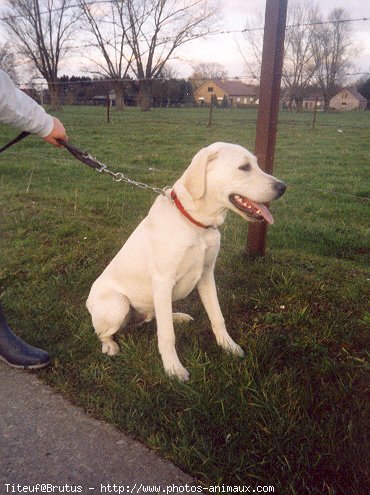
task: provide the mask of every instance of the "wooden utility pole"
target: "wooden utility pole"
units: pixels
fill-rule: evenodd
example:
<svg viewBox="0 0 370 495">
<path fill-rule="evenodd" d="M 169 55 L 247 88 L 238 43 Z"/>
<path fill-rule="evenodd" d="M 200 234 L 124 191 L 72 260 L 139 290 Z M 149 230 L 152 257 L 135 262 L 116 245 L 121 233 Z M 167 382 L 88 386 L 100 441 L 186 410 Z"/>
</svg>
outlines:
<svg viewBox="0 0 370 495">
<path fill-rule="evenodd" d="M 259 103 L 255 147 L 255 152 L 260 167 L 267 173 L 272 174 L 273 169 L 280 96 L 280 90 L 283 60 L 287 5 L 287 0 L 266 0 L 266 5 L 263 46 Z M 252 257 L 263 256 L 265 252 L 267 229 L 267 223 L 250 224 L 248 231 L 247 252 Z"/>
</svg>

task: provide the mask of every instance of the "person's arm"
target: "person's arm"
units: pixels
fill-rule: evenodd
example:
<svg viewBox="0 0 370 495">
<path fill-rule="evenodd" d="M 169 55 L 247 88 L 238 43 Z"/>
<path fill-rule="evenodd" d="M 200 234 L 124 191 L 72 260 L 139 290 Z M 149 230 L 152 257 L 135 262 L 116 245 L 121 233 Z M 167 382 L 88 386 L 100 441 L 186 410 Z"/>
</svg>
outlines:
<svg viewBox="0 0 370 495">
<path fill-rule="evenodd" d="M 27 95 L 16 87 L 6 73 L 0 70 L 0 122 L 37 135 L 45 139 L 48 143 L 59 146 L 57 139 L 68 139 L 63 125 L 58 119 L 47 114 L 43 108 Z"/>
<path fill-rule="evenodd" d="M 57 139 L 61 139 L 65 141 L 68 141 L 68 137 L 66 133 L 66 131 L 63 125 L 59 119 L 55 117 L 52 117 L 53 121 L 53 127 L 52 131 L 46 136 L 42 138 L 50 144 L 54 145 L 55 146 L 61 147 L 62 146 L 58 143 Z"/>
</svg>

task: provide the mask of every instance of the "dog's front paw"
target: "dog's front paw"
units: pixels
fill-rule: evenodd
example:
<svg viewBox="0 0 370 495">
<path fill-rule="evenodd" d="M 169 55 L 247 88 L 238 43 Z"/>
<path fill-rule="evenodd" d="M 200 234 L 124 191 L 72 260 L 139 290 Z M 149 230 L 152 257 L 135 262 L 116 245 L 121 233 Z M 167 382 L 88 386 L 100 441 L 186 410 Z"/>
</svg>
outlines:
<svg viewBox="0 0 370 495">
<path fill-rule="evenodd" d="M 230 338 L 225 339 L 221 342 L 219 344 L 225 351 L 231 354 L 239 357 L 243 357 L 245 354 L 242 348 L 237 344 L 229 337 Z"/>
<path fill-rule="evenodd" d="M 119 347 L 117 343 L 112 339 L 110 339 L 103 342 L 102 343 L 102 351 L 103 353 L 108 355 L 109 356 L 114 356 L 118 354 L 119 352 Z"/>
<path fill-rule="evenodd" d="M 166 372 L 169 377 L 178 379 L 181 382 L 185 382 L 189 381 L 190 377 L 190 373 L 181 365 L 179 366 L 165 367 Z"/>
<path fill-rule="evenodd" d="M 243 350 L 238 344 L 234 343 L 233 343 L 234 345 L 226 349 L 227 351 L 236 356 L 240 357 L 244 357 L 245 354 Z"/>
</svg>

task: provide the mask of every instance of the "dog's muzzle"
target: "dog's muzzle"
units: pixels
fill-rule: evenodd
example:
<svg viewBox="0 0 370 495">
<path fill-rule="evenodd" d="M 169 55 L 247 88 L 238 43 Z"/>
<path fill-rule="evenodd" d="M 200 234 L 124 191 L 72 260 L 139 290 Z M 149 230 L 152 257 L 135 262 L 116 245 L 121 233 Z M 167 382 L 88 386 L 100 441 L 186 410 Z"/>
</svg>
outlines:
<svg viewBox="0 0 370 495">
<path fill-rule="evenodd" d="M 276 192 L 276 194 L 277 194 L 275 199 L 277 199 L 281 197 L 284 193 L 287 187 L 287 186 L 284 182 L 280 181 L 278 181 L 274 183 L 273 188 Z"/>
</svg>

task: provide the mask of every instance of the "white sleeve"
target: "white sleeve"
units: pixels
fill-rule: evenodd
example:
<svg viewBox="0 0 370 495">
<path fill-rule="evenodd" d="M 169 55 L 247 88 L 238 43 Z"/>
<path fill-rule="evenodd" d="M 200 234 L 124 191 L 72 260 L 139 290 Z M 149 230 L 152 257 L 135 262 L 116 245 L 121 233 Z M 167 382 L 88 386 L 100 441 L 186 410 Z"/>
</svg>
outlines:
<svg viewBox="0 0 370 495">
<path fill-rule="evenodd" d="M 17 88 L 6 73 L 0 70 L 0 123 L 8 124 L 21 130 L 36 134 L 41 137 L 45 137 L 51 133 L 54 123 L 52 117 L 46 113 L 44 109 L 31 98 L 22 91 Z"/>
</svg>

